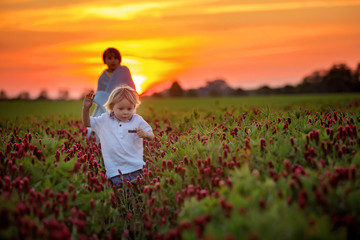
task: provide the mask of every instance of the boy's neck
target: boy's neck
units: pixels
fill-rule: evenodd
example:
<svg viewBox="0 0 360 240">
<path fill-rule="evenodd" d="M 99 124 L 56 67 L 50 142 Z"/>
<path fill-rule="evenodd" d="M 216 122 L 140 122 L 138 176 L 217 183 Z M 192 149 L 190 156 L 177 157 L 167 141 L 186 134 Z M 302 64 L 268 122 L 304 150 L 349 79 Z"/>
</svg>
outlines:
<svg viewBox="0 0 360 240">
<path fill-rule="evenodd" d="M 110 112 L 110 114 L 109 112 L 110 118 L 115 119 L 116 119 L 121 122 L 124 122 L 131 121 L 135 113 L 132 114 L 129 119 L 125 120 L 126 121 L 121 120 L 115 116 L 114 112 Z"/>
</svg>

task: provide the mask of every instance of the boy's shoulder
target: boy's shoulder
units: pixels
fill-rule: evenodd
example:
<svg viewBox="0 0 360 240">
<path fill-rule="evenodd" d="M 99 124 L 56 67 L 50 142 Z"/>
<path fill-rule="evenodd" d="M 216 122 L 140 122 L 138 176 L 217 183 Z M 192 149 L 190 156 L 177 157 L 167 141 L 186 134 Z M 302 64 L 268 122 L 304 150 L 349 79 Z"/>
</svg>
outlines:
<svg viewBox="0 0 360 240">
<path fill-rule="evenodd" d="M 143 119 L 141 116 L 135 113 L 133 114 L 133 118 L 134 120 L 138 120 L 141 119 L 139 120 Z"/>
<path fill-rule="evenodd" d="M 102 113 L 100 116 L 107 117 L 111 117 L 111 113 L 107 112 Z"/>
<path fill-rule="evenodd" d="M 112 115 L 108 112 L 105 112 L 101 114 L 100 117 L 109 117 Z"/>
<path fill-rule="evenodd" d="M 103 113 L 97 116 L 91 116 L 92 118 L 103 119 L 110 119 L 111 117 L 110 113 L 106 112 L 104 113 Z"/>
<path fill-rule="evenodd" d="M 142 116 L 135 113 L 134 112 L 133 117 L 134 121 L 145 121 L 143 117 Z"/>
</svg>

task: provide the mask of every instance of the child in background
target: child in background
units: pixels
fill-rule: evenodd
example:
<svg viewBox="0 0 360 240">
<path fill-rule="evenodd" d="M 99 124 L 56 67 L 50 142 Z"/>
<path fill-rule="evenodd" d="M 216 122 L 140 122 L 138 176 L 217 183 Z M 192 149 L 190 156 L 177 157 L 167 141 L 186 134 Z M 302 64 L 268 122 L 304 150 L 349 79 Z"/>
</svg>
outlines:
<svg viewBox="0 0 360 240">
<path fill-rule="evenodd" d="M 89 127 L 96 132 L 99 137 L 101 143 L 102 151 L 107 177 L 111 180 L 112 184 L 121 188 L 123 177 L 128 181 L 132 181 L 142 174 L 142 169 L 144 164 L 143 157 L 143 142 L 142 138 L 153 141 L 154 137 L 151 126 L 139 115 L 135 114 L 135 110 L 140 103 L 139 96 L 135 90 L 127 85 L 123 85 L 114 89 L 111 93 L 107 101 L 104 105 L 107 112 L 98 117 L 89 117 L 89 110 L 93 102 L 94 96 L 93 92 L 88 93 L 84 99 L 82 116 L 84 126 Z M 122 176 L 118 173 L 120 169 Z"/>
<path fill-rule="evenodd" d="M 107 69 L 103 71 L 98 80 L 98 84 L 96 93 L 94 101 L 97 105 L 92 116 L 96 117 L 101 115 L 103 113 L 107 111 L 103 106 L 107 100 L 111 92 L 117 87 L 123 85 L 127 85 L 136 90 L 131 74 L 128 67 L 121 65 L 122 58 L 120 52 L 115 48 L 109 48 L 104 51 L 102 56 L 103 62 L 107 65 Z"/>
</svg>

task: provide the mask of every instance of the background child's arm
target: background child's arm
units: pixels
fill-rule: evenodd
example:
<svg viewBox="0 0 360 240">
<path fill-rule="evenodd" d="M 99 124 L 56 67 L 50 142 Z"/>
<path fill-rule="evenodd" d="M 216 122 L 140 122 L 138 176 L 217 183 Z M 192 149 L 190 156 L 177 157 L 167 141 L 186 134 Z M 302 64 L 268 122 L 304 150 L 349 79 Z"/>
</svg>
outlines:
<svg viewBox="0 0 360 240">
<path fill-rule="evenodd" d="M 84 99 L 83 105 L 82 116 L 82 121 L 84 126 L 86 127 L 90 127 L 90 116 L 89 112 L 91 105 L 92 107 L 93 100 L 95 96 L 94 92 L 91 91 L 91 92 L 86 95 Z"/>
<path fill-rule="evenodd" d="M 152 140 L 154 139 L 154 135 L 152 131 L 146 132 L 145 130 L 138 128 L 136 128 L 137 135 L 141 138 L 144 138 L 148 140 Z"/>
</svg>

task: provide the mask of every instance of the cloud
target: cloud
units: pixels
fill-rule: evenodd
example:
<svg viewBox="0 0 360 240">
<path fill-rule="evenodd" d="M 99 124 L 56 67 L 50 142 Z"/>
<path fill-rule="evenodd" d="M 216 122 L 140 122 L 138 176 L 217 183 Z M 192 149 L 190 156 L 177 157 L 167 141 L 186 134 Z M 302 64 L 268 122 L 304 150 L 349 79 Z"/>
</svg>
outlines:
<svg viewBox="0 0 360 240">
<path fill-rule="evenodd" d="M 360 0 L 346 0 L 342 1 L 338 0 L 316 1 L 290 1 L 286 0 L 268 1 L 251 1 L 247 0 L 243 1 L 227 0 L 219 1 L 199 1 L 185 5 L 180 8 L 170 8 L 165 12 L 163 13 L 163 17 L 167 19 L 174 19 L 178 18 L 180 19 L 193 18 L 191 19 L 200 18 L 207 18 L 207 16 L 214 18 L 214 17 L 218 18 L 222 16 L 236 15 L 241 18 L 241 14 L 251 13 L 251 14 L 271 12 L 287 12 L 290 10 L 301 10 L 324 9 L 346 7 L 353 7 L 360 6 Z"/>
<path fill-rule="evenodd" d="M 52 1 L 46 0 L 2 0 L 0 4 L 1 8 L 1 11 L 5 11 L 14 10 L 14 11 L 26 9 L 29 10 L 40 9 L 56 7 L 60 7 L 74 5 L 85 3 L 97 2 L 96 1 L 98 0 L 50 0 Z"/>
<path fill-rule="evenodd" d="M 114 6 L 108 6 L 100 7 L 88 8 L 84 11 L 88 14 L 94 15 L 103 18 L 117 19 L 124 20 L 130 20 L 135 18 L 139 15 L 142 14 L 154 16 L 161 15 L 160 11 L 170 7 L 174 6 L 174 3 L 168 2 L 143 2 L 139 3 L 133 3 L 124 5 Z"/>
<path fill-rule="evenodd" d="M 19 30 L 13 29 L 15 30 L 0 30 L 0 35 L 2 36 L 0 39 L 0 44 L 1 52 L 0 56 L 6 53 L 19 55 L 23 51 L 27 49 L 35 50 L 41 48 L 45 48 L 52 45 L 60 45 L 68 42 L 73 42 L 77 39 L 85 38 L 89 37 L 89 33 L 83 32 L 76 32 L 76 33 L 64 31 L 27 31 Z"/>
<path fill-rule="evenodd" d="M 289 1 L 265 3 L 259 3 L 237 4 L 229 4 L 227 5 L 223 3 L 221 5 L 212 7 L 206 7 L 200 10 L 201 13 L 206 14 L 220 14 L 236 12 L 238 13 L 243 12 L 273 11 L 285 10 L 300 9 L 323 8 L 328 8 L 346 6 L 360 6 L 360 0 L 352 0 L 348 1 L 344 1 L 303 1 L 293 2 Z"/>
<path fill-rule="evenodd" d="M 0 8 L 0 29 L 15 28 L 23 30 L 32 30 L 53 31 L 59 29 L 66 29 L 69 31 L 77 31 L 85 28 L 93 30 L 93 26 L 91 24 L 83 26 L 82 22 L 93 23 L 105 21 L 105 24 L 101 23 L 103 27 L 106 28 L 106 21 L 110 19 L 112 24 L 117 24 L 119 21 L 128 23 L 131 20 L 161 18 L 162 14 L 170 8 L 176 8 L 180 4 L 176 2 L 168 2 L 164 1 L 152 2 L 147 1 L 141 2 L 122 3 L 109 1 L 88 3 L 83 3 L 80 1 L 70 6 L 53 4 L 54 5 L 45 5 L 41 8 L 34 8 L 30 9 L 24 8 L 20 8 L 12 11 L 8 11 L 3 8 Z"/>
</svg>

